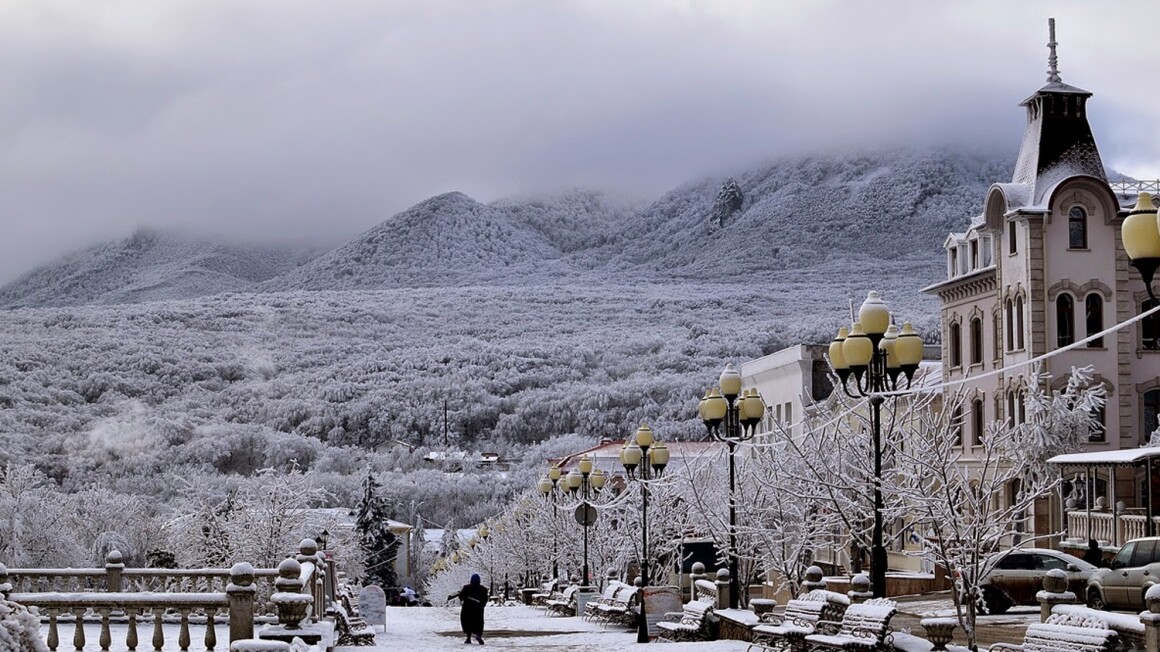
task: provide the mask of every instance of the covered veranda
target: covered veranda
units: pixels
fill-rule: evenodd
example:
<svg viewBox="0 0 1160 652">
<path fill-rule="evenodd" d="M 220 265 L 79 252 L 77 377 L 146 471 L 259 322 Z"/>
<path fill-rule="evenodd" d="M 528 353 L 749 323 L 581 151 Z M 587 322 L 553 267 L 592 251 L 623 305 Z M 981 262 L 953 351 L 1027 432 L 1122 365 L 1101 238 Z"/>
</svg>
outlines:
<svg viewBox="0 0 1160 652">
<path fill-rule="evenodd" d="M 1154 501 L 1154 468 L 1160 465 L 1160 447 L 1141 448 L 1059 455 L 1049 459 L 1048 463 L 1058 467 L 1064 482 L 1059 495 L 1066 541 L 1085 542 L 1093 539 L 1117 548 L 1129 539 L 1155 535 L 1159 530 Z"/>
</svg>

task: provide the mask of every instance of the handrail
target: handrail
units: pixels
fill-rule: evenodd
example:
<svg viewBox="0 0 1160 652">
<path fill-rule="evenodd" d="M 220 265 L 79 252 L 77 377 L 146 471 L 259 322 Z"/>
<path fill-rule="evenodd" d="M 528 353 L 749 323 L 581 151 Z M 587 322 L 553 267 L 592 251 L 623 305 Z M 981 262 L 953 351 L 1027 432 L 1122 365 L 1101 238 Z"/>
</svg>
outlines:
<svg viewBox="0 0 1160 652">
<path fill-rule="evenodd" d="M 1160 179 L 1156 180 L 1127 180 L 1108 182 L 1114 193 L 1125 195 L 1130 194 L 1137 194 L 1140 192 L 1145 192 L 1160 193 Z"/>
</svg>

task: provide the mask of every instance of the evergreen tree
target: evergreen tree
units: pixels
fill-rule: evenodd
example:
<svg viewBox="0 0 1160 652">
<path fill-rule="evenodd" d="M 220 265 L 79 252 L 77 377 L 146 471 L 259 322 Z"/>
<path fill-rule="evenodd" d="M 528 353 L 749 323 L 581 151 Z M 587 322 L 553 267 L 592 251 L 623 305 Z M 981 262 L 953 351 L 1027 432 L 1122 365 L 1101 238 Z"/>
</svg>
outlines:
<svg viewBox="0 0 1160 652">
<path fill-rule="evenodd" d="M 399 543 L 395 534 L 389 530 L 389 509 L 384 499 L 378 495 L 379 483 L 374 479 L 369 468 L 362 484 L 362 495 L 358 504 L 355 531 L 359 537 L 359 546 L 365 557 L 366 582 L 376 584 L 386 589 L 399 586 L 395 570 L 395 560 L 398 553 Z"/>
</svg>

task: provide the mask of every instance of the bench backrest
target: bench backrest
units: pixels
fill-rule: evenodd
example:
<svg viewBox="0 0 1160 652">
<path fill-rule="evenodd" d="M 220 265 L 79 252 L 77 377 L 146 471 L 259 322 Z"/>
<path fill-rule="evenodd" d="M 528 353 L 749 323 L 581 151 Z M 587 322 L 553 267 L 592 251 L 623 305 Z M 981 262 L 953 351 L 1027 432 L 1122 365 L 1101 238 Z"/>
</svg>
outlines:
<svg viewBox="0 0 1160 652">
<path fill-rule="evenodd" d="M 571 601 L 575 593 L 579 590 L 580 586 L 578 585 L 572 585 L 566 588 L 565 588 L 562 594 L 563 600 L 567 601 Z"/>
<path fill-rule="evenodd" d="M 625 585 L 619 582 L 611 582 L 604 590 L 602 593 L 601 598 L 606 601 L 612 601 Z"/>
<path fill-rule="evenodd" d="M 715 604 L 707 601 L 702 601 L 694 600 L 684 605 L 682 613 L 682 622 L 688 624 L 702 624 L 708 614 L 715 608 Z"/>
<path fill-rule="evenodd" d="M 1088 618 L 1073 614 L 1053 614 L 1043 623 L 1034 623 L 1028 626 L 1025 634 L 1023 648 L 1024 652 L 1086 652 L 1111 649 L 1118 635 L 1116 631 L 1109 629 L 1106 622 L 1098 618 Z"/>
<path fill-rule="evenodd" d="M 859 604 L 854 604 L 847 607 L 842 617 L 839 635 L 852 636 L 860 635 L 865 636 L 866 631 L 872 633 L 876 639 L 881 639 L 888 633 L 890 621 L 897 611 L 896 602 L 883 598 L 875 598 Z"/>
<path fill-rule="evenodd" d="M 630 604 L 638 592 L 638 587 L 632 586 L 625 586 L 615 597 L 614 602 L 617 604 L 621 604 L 625 605 Z"/>
<path fill-rule="evenodd" d="M 810 622 L 816 622 L 820 620 L 831 621 L 840 621 L 849 605 L 849 598 L 842 594 L 822 589 L 818 589 L 809 592 L 787 602 L 784 617 L 788 620 L 796 620 Z"/>
</svg>

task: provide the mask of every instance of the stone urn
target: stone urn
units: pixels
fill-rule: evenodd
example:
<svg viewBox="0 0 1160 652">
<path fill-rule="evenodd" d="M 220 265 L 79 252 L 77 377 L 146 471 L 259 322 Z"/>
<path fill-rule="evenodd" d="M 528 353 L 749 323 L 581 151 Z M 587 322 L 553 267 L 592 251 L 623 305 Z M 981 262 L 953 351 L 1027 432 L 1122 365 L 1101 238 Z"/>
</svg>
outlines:
<svg viewBox="0 0 1160 652">
<path fill-rule="evenodd" d="M 932 650 L 946 650 L 948 643 L 952 640 L 957 621 L 953 618 L 927 618 L 920 621 L 926 633 L 926 637 L 933 645 Z"/>
<path fill-rule="evenodd" d="M 279 576 L 275 581 L 276 592 L 271 596 L 271 600 L 275 605 L 279 624 L 288 629 L 297 629 L 301 627 L 301 623 L 307 616 L 313 603 L 313 595 L 301 592 L 304 584 L 301 578 L 301 564 L 292 558 L 288 558 L 279 564 L 278 571 Z"/>
</svg>

